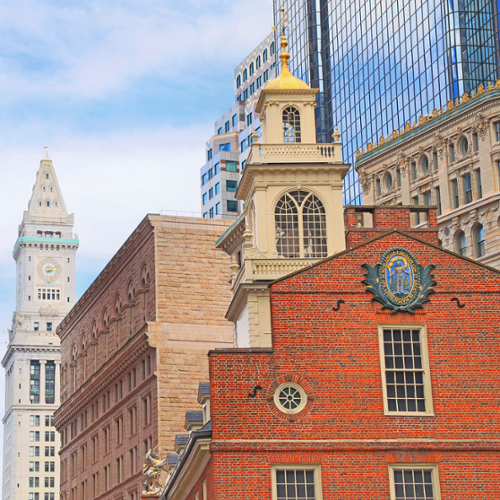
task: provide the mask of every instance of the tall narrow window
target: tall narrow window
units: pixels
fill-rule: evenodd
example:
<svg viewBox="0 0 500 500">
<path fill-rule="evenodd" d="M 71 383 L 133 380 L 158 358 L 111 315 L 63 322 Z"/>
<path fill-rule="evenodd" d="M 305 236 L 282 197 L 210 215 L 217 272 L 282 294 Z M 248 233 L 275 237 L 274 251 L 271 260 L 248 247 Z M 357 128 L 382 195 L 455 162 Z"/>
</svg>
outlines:
<svg viewBox="0 0 500 500">
<path fill-rule="evenodd" d="M 480 169 L 476 169 L 478 170 L 475 170 L 475 176 L 476 180 L 477 190 L 478 199 L 482 198 L 482 188 L 481 173 Z"/>
<path fill-rule="evenodd" d="M 35 404 L 40 403 L 40 361 L 30 361 L 30 403 Z"/>
<path fill-rule="evenodd" d="M 459 203 L 458 184 L 458 180 L 456 179 L 451 180 L 452 188 L 453 204 L 454 208 L 458 208 L 459 207 Z"/>
<path fill-rule="evenodd" d="M 300 115 L 298 109 L 290 106 L 283 110 L 283 142 L 288 143 L 301 142 Z"/>
<path fill-rule="evenodd" d="M 435 190 L 435 197 L 438 210 L 438 215 L 442 215 L 441 198 L 440 192 L 440 188 L 438 185 Z"/>
<path fill-rule="evenodd" d="M 472 202 L 472 188 L 471 175 L 470 173 L 463 176 L 463 181 L 464 199 L 464 203 L 467 204 Z"/>
<path fill-rule="evenodd" d="M 427 414 L 432 413 L 432 404 L 430 386 L 429 368 L 425 334 L 425 328 L 409 326 L 403 327 L 380 327 L 380 342 L 385 414 L 399 413 L 408 414 Z"/>
<path fill-rule="evenodd" d="M 485 251 L 485 237 L 484 230 L 482 225 L 478 225 L 475 229 L 476 256 L 478 258 L 484 256 L 486 252 Z"/>
<path fill-rule="evenodd" d="M 433 155 L 434 169 L 437 170 L 439 169 L 438 157 L 438 153 L 436 152 L 434 152 Z"/>
<path fill-rule="evenodd" d="M 450 144 L 449 147 L 450 162 L 454 162 L 455 160 L 455 151 L 454 144 Z"/>
<path fill-rule="evenodd" d="M 55 404 L 55 361 L 47 361 L 45 367 L 46 375 L 45 404 Z"/>
<path fill-rule="evenodd" d="M 467 248 L 466 239 L 465 235 L 463 231 L 461 231 L 457 234 L 456 239 L 457 253 L 458 253 L 463 256 L 467 256 Z"/>
<path fill-rule="evenodd" d="M 284 195 L 277 203 L 275 210 L 276 248 L 279 255 L 288 258 L 296 258 L 300 257 L 311 258 L 327 257 L 326 222 L 326 216 L 323 204 L 315 195 L 306 191 L 294 191 Z"/>
<path fill-rule="evenodd" d="M 420 223 L 420 214 L 419 212 L 415 212 L 415 225 L 421 224 Z M 419 199 L 418 195 L 412 198 L 413 204 L 414 205 L 419 205 Z"/>
</svg>

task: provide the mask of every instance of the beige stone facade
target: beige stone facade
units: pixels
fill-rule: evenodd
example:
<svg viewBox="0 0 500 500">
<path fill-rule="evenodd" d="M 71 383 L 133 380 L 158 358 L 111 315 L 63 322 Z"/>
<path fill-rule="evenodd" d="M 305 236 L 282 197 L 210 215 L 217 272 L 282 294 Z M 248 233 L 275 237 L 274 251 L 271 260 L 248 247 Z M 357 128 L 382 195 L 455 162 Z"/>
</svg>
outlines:
<svg viewBox="0 0 500 500">
<path fill-rule="evenodd" d="M 496 268 L 500 268 L 500 86 L 500 80 L 496 85 L 488 84 L 487 88 L 481 87 L 470 96 L 466 94 L 454 103 L 450 101 L 447 108 L 420 119 L 418 124 L 410 125 L 386 139 L 381 137 L 378 145 L 369 144 L 366 152 L 358 152 L 356 165 L 363 191 L 363 202 L 367 205 L 438 205 L 439 241 L 443 247 Z M 414 225 L 426 225 L 414 213 Z"/>
<path fill-rule="evenodd" d="M 185 410 L 197 409 L 196 400 L 199 380 L 207 380 L 207 353 L 209 349 L 232 345 L 232 325 L 223 317 L 230 299 L 229 270 L 229 257 L 214 248 L 214 240 L 230 226 L 230 221 L 148 215 L 124 244 L 59 327 L 58 332 L 61 339 L 62 367 L 61 407 L 56 414 L 55 423 L 62 436 L 61 459 L 61 500 L 100 499 L 138 500 L 142 490 L 142 467 L 146 451 L 156 446 L 162 456 L 172 450 L 175 435 L 184 431 Z"/>
</svg>

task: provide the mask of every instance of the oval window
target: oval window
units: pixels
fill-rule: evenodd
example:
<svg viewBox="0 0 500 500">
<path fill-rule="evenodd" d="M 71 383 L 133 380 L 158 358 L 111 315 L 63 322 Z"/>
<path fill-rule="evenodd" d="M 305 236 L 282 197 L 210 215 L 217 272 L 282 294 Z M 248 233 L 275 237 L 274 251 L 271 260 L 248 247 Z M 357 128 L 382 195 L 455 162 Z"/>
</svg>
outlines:
<svg viewBox="0 0 500 500">
<path fill-rule="evenodd" d="M 469 147 L 467 138 L 463 137 L 460 143 L 460 147 L 462 155 L 464 156 L 468 153 L 468 149 Z"/>
<path fill-rule="evenodd" d="M 421 167 L 423 174 L 426 174 L 428 172 L 429 166 L 429 162 L 427 156 L 424 155 L 422 158 L 421 163 Z"/>
<path fill-rule="evenodd" d="M 392 189 L 393 183 L 392 175 L 389 173 L 387 173 L 385 179 L 385 183 L 387 191 L 389 191 Z"/>
</svg>

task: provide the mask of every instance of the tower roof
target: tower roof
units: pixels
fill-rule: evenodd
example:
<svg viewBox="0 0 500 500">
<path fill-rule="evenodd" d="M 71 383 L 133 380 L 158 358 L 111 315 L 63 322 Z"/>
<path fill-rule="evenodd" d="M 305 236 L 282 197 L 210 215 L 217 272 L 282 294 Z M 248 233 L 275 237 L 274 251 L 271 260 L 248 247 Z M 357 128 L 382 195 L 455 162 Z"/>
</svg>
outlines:
<svg viewBox="0 0 500 500">
<path fill-rule="evenodd" d="M 269 81 L 265 89 L 268 90 L 301 90 L 310 89 L 310 87 L 303 81 L 293 76 L 289 70 L 288 63 L 290 56 L 286 49 L 288 43 L 284 34 L 281 35 L 281 42 L 282 52 L 279 57 L 281 58 L 282 68 L 280 74 L 275 78 Z"/>
<path fill-rule="evenodd" d="M 55 218 L 59 219 L 63 216 L 67 216 L 68 214 L 52 161 L 50 158 L 47 146 L 45 146 L 36 179 L 31 198 L 29 202 L 27 213 L 31 216 L 35 216 L 47 218 Z"/>
</svg>

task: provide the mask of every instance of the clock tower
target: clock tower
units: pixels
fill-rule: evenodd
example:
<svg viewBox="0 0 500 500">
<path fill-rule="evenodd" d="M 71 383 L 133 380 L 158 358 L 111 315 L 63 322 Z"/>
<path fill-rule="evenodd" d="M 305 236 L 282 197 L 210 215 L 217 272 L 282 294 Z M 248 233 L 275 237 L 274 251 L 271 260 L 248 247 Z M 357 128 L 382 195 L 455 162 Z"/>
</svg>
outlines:
<svg viewBox="0 0 500 500">
<path fill-rule="evenodd" d="M 75 258 L 79 243 L 77 236 L 73 234 L 74 215 L 68 213 L 49 153 L 45 148 L 28 208 L 24 213 L 13 252 L 17 273 L 16 310 L 13 315 L 12 327 L 9 331 L 9 344 L 2 363 L 5 369 L 5 413 L 4 418 L 3 499 L 55 500 L 59 498 L 59 464 L 58 455 L 60 439 L 53 424 L 53 414 L 60 404 L 60 342 L 55 330 L 75 303 Z"/>
</svg>

